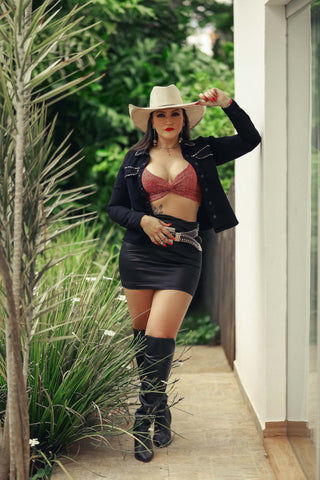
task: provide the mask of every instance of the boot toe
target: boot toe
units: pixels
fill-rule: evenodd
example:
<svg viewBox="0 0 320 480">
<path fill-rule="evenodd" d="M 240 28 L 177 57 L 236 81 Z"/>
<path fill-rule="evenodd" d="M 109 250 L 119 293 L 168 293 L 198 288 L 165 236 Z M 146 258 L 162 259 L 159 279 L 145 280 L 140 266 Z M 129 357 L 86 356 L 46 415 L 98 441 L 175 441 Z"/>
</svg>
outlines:
<svg viewBox="0 0 320 480">
<path fill-rule="evenodd" d="M 136 459 L 145 463 L 150 462 L 152 459 L 154 455 L 153 450 L 149 451 L 145 449 L 141 450 L 135 450 L 135 457 Z"/>
<path fill-rule="evenodd" d="M 141 422 L 140 420 L 136 420 L 134 427 L 134 446 L 135 458 L 138 460 L 146 463 L 152 460 L 154 454 L 152 444 L 151 437 L 149 429 L 150 427 L 150 421 L 145 421 Z"/>
<path fill-rule="evenodd" d="M 144 438 L 136 439 L 135 440 L 134 450 L 135 452 L 135 458 L 138 460 L 146 463 L 152 460 L 154 453 L 152 448 L 152 444 L 151 439 L 152 438 L 144 436 Z M 144 443 L 142 443 L 138 440 L 141 440 Z"/>
<path fill-rule="evenodd" d="M 163 448 L 169 446 L 172 441 L 172 438 L 170 433 L 168 431 L 168 434 L 166 436 L 163 432 L 160 434 L 158 434 L 153 437 L 153 441 L 154 445 L 158 448 Z"/>
</svg>

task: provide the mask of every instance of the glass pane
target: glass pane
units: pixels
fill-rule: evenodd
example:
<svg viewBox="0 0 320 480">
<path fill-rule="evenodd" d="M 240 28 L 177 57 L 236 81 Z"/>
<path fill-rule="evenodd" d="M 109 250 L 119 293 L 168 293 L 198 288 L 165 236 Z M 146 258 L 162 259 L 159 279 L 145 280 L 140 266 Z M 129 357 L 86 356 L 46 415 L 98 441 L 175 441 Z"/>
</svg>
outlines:
<svg viewBox="0 0 320 480">
<path fill-rule="evenodd" d="M 291 378 L 298 392 L 300 387 L 302 394 L 297 405 L 301 408 L 295 411 L 292 418 L 288 415 L 288 435 L 293 449 L 305 475 L 308 480 L 320 480 L 320 381 L 319 356 L 320 345 L 319 341 L 320 331 L 319 327 L 320 313 L 320 259 L 319 255 L 320 227 L 319 209 L 320 203 L 320 190 L 319 186 L 320 178 L 320 155 L 319 151 L 320 147 L 320 0 L 316 0 L 307 8 L 298 10 L 294 16 L 290 17 L 288 24 L 289 37 L 295 34 L 295 40 L 301 41 L 300 35 L 302 22 L 298 22 L 298 18 L 303 17 L 309 28 L 307 39 L 302 36 L 305 42 L 307 64 L 304 65 L 311 70 L 305 72 L 310 90 L 310 94 L 306 86 L 299 96 L 302 101 L 309 102 L 310 97 L 310 115 L 308 124 L 310 144 L 301 161 L 310 162 L 306 167 L 311 173 L 311 231 L 306 232 L 306 236 L 310 241 L 310 303 L 310 317 L 306 317 L 309 336 L 309 345 L 303 353 L 294 350 L 288 342 L 288 353 L 292 354 L 288 361 L 296 355 L 300 355 L 302 362 L 307 355 L 309 359 L 305 364 L 306 369 L 303 374 L 308 376 L 301 379 L 297 374 Z M 299 102 L 295 92 L 289 90 L 289 102 Z M 297 428 L 292 428 L 292 420 L 298 419 L 296 426 L 301 424 L 301 431 Z M 289 407 L 294 403 L 288 394 L 288 414 L 292 412 Z M 306 141 L 306 131 L 300 135 L 302 143 Z M 294 21 L 301 28 L 293 30 L 292 25 Z M 289 317 L 288 331 L 295 326 L 290 323 Z M 302 350 L 307 344 L 303 341 L 300 346 Z M 306 123 L 306 118 L 302 117 L 301 121 Z M 289 40 L 289 50 L 292 45 Z M 302 380 L 308 379 L 307 384 Z M 302 59 L 296 58 L 298 63 Z M 294 193 L 299 196 L 298 190 Z M 291 52 L 293 59 L 295 54 Z M 289 73 L 291 72 L 289 64 Z M 295 116 L 294 120 L 298 120 Z M 292 388 L 288 393 L 292 392 Z"/>
<path fill-rule="evenodd" d="M 318 0 L 311 5 L 311 29 L 312 51 L 312 80 L 311 113 L 311 181 L 312 202 L 311 245 L 311 285 L 310 296 L 310 359 L 309 382 L 309 425 L 312 441 L 316 447 L 317 469 L 316 479 L 320 479 L 320 458 L 319 451 L 320 447 L 319 438 L 319 424 L 320 420 L 319 413 L 319 379 L 320 373 L 317 359 L 319 354 L 318 336 L 319 334 L 319 293 L 320 285 L 318 281 L 318 276 L 320 265 L 320 260 L 318 255 L 320 235 L 319 234 L 319 192 L 320 142 L 320 0 Z"/>
<path fill-rule="evenodd" d="M 309 405 L 309 425 L 311 432 L 312 438 L 315 438 L 316 422 L 316 394 L 317 349 L 317 316 L 318 304 L 317 300 L 318 294 L 318 163 L 319 157 L 318 153 L 319 131 L 319 109 L 317 108 L 319 103 L 319 92 L 317 86 L 318 81 L 319 69 L 319 19 L 316 19 L 316 13 L 319 13 L 320 2 L 318 0 L 312 7 L 311 11 L 312 33 L 312 103 L 311 110 L 312 114 L 311 129 L 311 260 L 310 303 L 310 378 Z"/>
<path fill-rule="evenodd" d="M 320 132 L 320 68 L 320 0 L 318 0 L 311 5 L 312 74 L 311 97 L 311 146 L 310 150 L 311 154 L 311 255 L 310 301 L 310 312 L 309 363 L 309 384 L 308 407 L 308 420 L 311 439 L 318 452 L 319 446 L 319 428 L 318 405 L 319 400 L 318 395 L 318 376 L 317 355 L 318 322 L 319 310 L 318 306 L 319 290 L 318 280 L 319 262 L 318 254 L 319 232 L 318 218 L 319 214 L 319 162 Z M 315 478 L 320 479 L 319 472 Z M 318 464 L 316 469 L 319 470 Z"/>
</svg>

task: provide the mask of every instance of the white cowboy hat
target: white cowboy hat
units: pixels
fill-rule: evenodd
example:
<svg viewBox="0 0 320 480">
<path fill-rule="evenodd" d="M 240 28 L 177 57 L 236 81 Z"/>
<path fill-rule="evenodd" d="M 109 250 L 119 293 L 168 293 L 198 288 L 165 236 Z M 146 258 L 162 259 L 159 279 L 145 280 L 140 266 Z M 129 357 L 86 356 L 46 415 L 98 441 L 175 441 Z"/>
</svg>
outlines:
<svg viewBox="0 0 320 480">
<path fill-rule="evenodd" d="M 177 107 L 185 109 L 190 125 L 190 129 L 195 127 L 200 122 L 204 115 L 206 107 L 202 105 L 198 105 L 198 101 L 189 103 L 183 103 L 180 91 L 174 84 L 164 87 L 154 86 L 151 92 L 149 107 L 144 108 L 140 108 L 129 103 L 129 112 L 132 120 L 137 127 L 144 132 L 146 132 L 149 118 L 151 112 L 157 110 L 168 108 Z"/>
</svg>

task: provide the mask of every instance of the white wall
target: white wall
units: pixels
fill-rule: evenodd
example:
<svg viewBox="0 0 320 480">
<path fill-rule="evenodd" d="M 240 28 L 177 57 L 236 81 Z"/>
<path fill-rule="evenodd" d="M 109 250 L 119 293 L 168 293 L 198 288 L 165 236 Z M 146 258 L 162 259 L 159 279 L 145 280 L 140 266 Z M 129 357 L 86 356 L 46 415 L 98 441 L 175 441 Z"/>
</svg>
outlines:
<svg viewBox="0 0 320 480">
<path fill-rule="evenodd" d="M 284 7 L 265 5 L 265 0 L 234 0 L 235 24 L 235 69 L 236 99 L 249 114 L 262 135 L 262 146 L 236 162 L 236 210 L 240 223 L 236 230 L 236 355 L 235 368 L 263 429 L 266 421 L 282 421 L 286 419 L 286 259 L 287 246 L 286 157 L 286 27 Z"/>
</svg>

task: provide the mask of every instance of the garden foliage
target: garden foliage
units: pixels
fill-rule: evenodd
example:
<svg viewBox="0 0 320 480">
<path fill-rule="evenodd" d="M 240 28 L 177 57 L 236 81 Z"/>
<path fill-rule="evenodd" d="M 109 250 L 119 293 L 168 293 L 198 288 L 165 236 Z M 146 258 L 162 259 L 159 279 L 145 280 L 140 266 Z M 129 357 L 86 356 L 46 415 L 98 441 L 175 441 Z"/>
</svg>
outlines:
<svg viewBox="0 0 320 480">
<path fill-rule="evenodd" d="M 28 390 L 31 446 L 31 465 L 30 474 L 35 475 L 39 468 L 46 470 L 48 464 L 54 465 L 61 455 L 66 453 L 67 447 L 83 439 L 87 441 L 101 441 L 108 445 L 111 435 L 122 434 L 129 418 L 129 405 L 135 401 L 138 389 L 137 376 L 133 367 L 134 348 L 126 303 L 120 289 L 119 281 L 114 276 L 115 262 L 106 237 L 102 244 L 97 245 L 97 227 L 82 226 L 63 234 L 52 245 L 56 254 L 66 259 L 49 270 L 33 293 L 45 310 L 33 325 L 28 377 Z M 1 381 L 0 412 L 5 408 L 5 381 Z M 0 370 L 4 369 L 4 351 L 2 341 L 0 347 Z M 45 261 L 40 259 L 39 266 Z"/>
<path fill-rule="evenodd" d="M 83 223 L 92 219 L 96 209 L 102 222 L 107 222 L 105 210 L 117 172 L 126 151 L 139 137 L 128 116 L 128 103 L 146 105 L 152 86 L 176 83 L 187 101 L 197 99 L 199 92 L 213 85 L 233 94 L 232 53 L 229 40 L 221 41 L 215 59 L 207 56 L 185 41 L 191 30 L 190 17 L 205 23 L 206 17 L 195 0 L 119 0 L 92 0 L 86 3 L 69 0 L 7 0 L 0 3 L 0 272 L 0 456 L 4 460 L 0 466 L 0 480 L 19 477 L 26 480 L 30 473 L 37 479 L 40 474 L 38 468 L 45 462 L 49 468 L 66 446 L 80 439 L 119 431 L 136 387 L 134 370 L 128 368 L 135 352 L 127 334 L 127 312 L 112 271 L 114 258 L 110 240 L 98 248 L 94 240 L 97 231 L 81 230 Z M 208 110 L 205 120 L 194 130 L 194 135 L 231 134 L 232 128 L 219 108 Z M 29 432 L 31 436 L 31 469 L 29 473 Z M 68 230 L 77 227 L 76 234 L 68 237 Z M 226 189 L 230 171 L 224 171 Z M 210 0 L 213 14 L 218 2 Z M 91 184 L 96 185 L 93 196 Z"/>
<path fill-rule="evenodd" d="M 84 49 L 98 41 L 103 41 L 98 57 L 81 63 L 80 68 L 87 73 L 94 70 L 102 74 L 103 78 L 52 107 L 51 112 L 60 111 L 55 132 L 55 141 L 58 146 L 66 131 L 74 130 L 71 140 L 73 152 L 83 148 L 85 159 L 77 168 L 77 174 L 68 182 L 73 186 L 83 185 L 83 182 L 95 184 L 95 193 L 91 200 L 91 209 L 98 211 L 100 220 L 109 227 L 106 208 L 118 170 L 128 148 L 135 143 L 141 136 L 130 120 L 128 113 L 128 104 L 148 105 L 151 88 L 155 85 L 168 85 L 175 82 L 181 90 L 185 101 L 197 100 L 199 93 L 211 86 L 217 86 L 232 96 L 234 88 L 233 79 L 232 6 L 212 0 L 206 2 L 206 7 L 198 0 L 166 0 L 148 1 L 131 0 L 127 1 L 99 0 L 84 7 L 85 25 L 94 25 L 85 35 L 78 35 L 76 44 Z M 219 108 L 208 109 L 205 118 L 193 132 L 193 136 L 213 134 L 219 136 L 232 134 L 233 127 Z M 194 25 L 217 27 L 219 38 L 215 45 L 215 57 L 208 56 L 187 42 L 187 37 L 195 31 Z M 234 167 L 230 164 L 221 168 L 223 184 L 227 191 Z M 62 3 L 62 12 L 68 12 L 78 0 L 67 0 Z M 66 46 L 71 52 L 75 46 L 74 38 Z M 66 65 L 65 72 L 70 70 Z"/>
<path fill-rule="evenodd" d="M 48 462 L 69 442 L 96 433 L 96 424 L 102 433 L 106 425 L 110 430 L 110 421 L 105 421 L 106 412 L 116 414 L 126 408 L 126 384 L 135 385 L 127 377 L 135 374 L 122 371 L 133 354 L 133 347 L 122 332 L 125 318 L 124 309 L 118 305 L 117 288 L 113 283 L 87 285 L 86 277 L 95 269 L 100 281 L 113 255 L 105 247 L 102 251 L 109 255 L 93 266 L 93 257 L 79 255 L 78 242 L 72 241 L 67 254 L 55 243 L 61 234 L 92 219 L 94 215 L 82 212 L 80 205 L 90 193 L 90 187 L 63 188 L 81 159 L 80 154 L 68 152 L 68 131 L 57 147 L 52 141 L 57 119 L 53 117 L 51 123 L 46 119 L 48 106 L 98 79 L 98 75 L 91 72 L 79 75 L 76 65 L 96 50 L 97 44 L 93 43 L 83 51 L 58 51 L 58 46 L 72 44 L 74 35 L 85 35 L 87 28 L 80 26 L 82 6 L 76 6 L 63 16 L 59 16 L 59 1 L 45 0 L 34 10 L 30 0 L 0 2 L 0 100 L 1 104 L 0 129 L 0 333 L 1 404 L 0 409 L 0 480 L 29 478 L 30 450 L 36 447 L 40 455 L 33 458 L 35 467 L 40 456 Z M 106 332 L 113 326 L 117 328 L 117 335 L 110 337 Z M 69 255 L 73 255 L 79 265 L 70 264 Z M 71 64 L 73 73 L 67 75 L 64 69 Z M 89 238 L 80 247 L 86 252 Z M 31 433 L 34 437 L 29 445 L 30 434 L 29 417 L 31 421 Z M 102 370 L 94 374 L 100 361 Z M 84 374 L 79 379 L 80 365 Z M 82 300 L 72 302 L 76 295 Z M 95 392 L 90 395 L 90 385 Z M 89 359 L 94 350 L 96 356 Z"/>
</svg>

